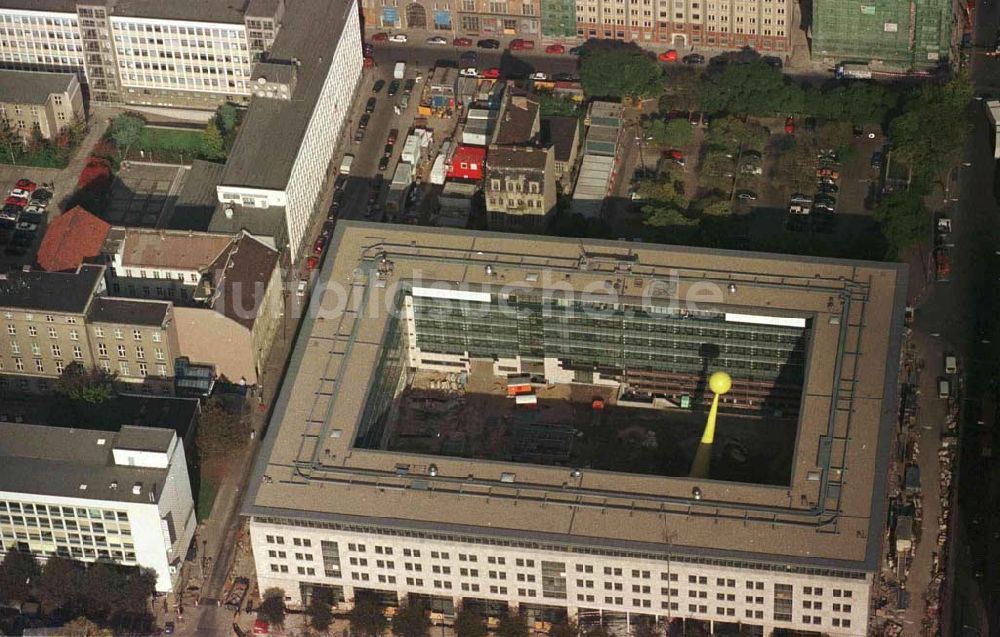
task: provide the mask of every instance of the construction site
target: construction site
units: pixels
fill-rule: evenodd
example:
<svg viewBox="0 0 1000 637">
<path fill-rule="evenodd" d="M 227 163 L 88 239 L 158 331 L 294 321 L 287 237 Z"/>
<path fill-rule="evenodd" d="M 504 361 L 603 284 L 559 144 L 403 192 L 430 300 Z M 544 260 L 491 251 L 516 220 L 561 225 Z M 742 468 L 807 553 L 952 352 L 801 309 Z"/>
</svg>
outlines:
<svg viewBox="0 0 1000 637">
<path fill-rule="evenodd" d="M 653 395 L 623 395 L 614 387 L 579 383 L 557 384 L 523 374 L 500 377 L 493 374 L 491 362 L 472 363 L 470 372 L 443 373 L 417 370 L 399 398 L 398 405 L 383 438 L 387 450 L 414 453 L 662 476 L 688 476 L 708 414 L 694 401 L 683 407 Z M 797 429 L 796 415 L 731 413 L 720 412 L 710 478 L 718 480 L 769 485 L 788 485 Z"/>
</svg>

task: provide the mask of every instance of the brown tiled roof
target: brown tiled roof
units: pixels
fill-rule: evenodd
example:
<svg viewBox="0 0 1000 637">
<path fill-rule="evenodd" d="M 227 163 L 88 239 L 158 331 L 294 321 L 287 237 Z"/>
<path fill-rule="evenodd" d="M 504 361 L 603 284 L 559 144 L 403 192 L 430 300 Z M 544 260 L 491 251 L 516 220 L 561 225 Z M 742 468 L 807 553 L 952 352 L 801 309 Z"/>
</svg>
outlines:
<svg viewBox="0 0 1000 637">
<path fill-rule="evenodd" d="M 492 147 L 487 156 L 487 165 L 488 169 L 504 168 L 509 169 L 532 169 L 541 170 L 545 168 L 548 150 L 544 148 L 522 147 Z"/>
<path fill-rule="evenodd" d="M 49 225 L 41 243 L 37 257 L 38 264 L 42 269 L 52 272 L 75 271 L 87 259 L 99 255 L 111 225 L 88 212 L 84 208 L 77 206 L 54 219 Z"/>
<path fill-rule="evenodd" d="M 507 98 L 504 108 L 496 125 L 497 129 L 494 144 L 503 145 L 525 144 L 530 142 L 534 133 L 534 124 L 539 114 L 539 102 L 532 97 L 519 93 L 512 93 Z"/>
<path fill-rule="evenodd" d="M 162 326 L 170 311 L 171 303 L 166 301 L 112 297 L 97 297 L 91 305 L 88 315 L 88 321 L 101 323 L 135 325 Z"/>
</svg>

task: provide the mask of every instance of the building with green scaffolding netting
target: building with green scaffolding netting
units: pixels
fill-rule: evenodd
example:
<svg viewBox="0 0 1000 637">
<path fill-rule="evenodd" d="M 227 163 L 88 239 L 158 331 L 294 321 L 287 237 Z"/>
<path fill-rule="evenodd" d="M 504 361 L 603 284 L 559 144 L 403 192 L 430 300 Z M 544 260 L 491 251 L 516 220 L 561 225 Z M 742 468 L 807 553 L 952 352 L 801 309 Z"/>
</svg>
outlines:
<svg viewBox="0 0 1000 637">
<path fill-rule="evenodd" d="M 575 0 L 541 0 L 541 27 L 543 36 L 559 38 L 575 38 L 577 34 L 576 15 L 576 5 Z"/>
<path fill-rule="evenodd" d="M 955 20 L 952 3 L 942 0 L 863 0 L 859 3 L 842 0 L 814 1 L 811 32 L 813 57 L 834 63 L 843 61 L 868 62 L 874 70 L 898 71 L 931 69 L 945 62 L 949 57 Z"/>
</svg>

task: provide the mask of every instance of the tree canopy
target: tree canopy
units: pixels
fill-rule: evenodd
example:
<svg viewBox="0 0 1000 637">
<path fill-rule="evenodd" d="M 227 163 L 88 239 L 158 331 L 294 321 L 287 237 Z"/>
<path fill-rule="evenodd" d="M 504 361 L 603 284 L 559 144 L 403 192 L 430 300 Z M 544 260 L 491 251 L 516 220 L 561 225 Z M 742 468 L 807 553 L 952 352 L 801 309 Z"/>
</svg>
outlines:
<svg viewBox="0 0 1000 637">
<path fill-rule="evenodd" d="M 654 96 L 662 90 L 661 76 L 662 72 L 660 65 L 646 52 L 633 45 L 624 45 L 585 49 L 581 58 L 580 77 L 585 94 L 590 97 L 606 97 L 617 98 L 636 97 L 640 98 Z"/>
<path fill-rule="evenodd" d="M 285 592 L 282 588 L 272 587 L 264 591 L 263 598 L 259 607 L 258 612 L 260 616 L 271 624 L 283 627 L 286 613 L 286 609 L 284 600 Z"/>
<path fill-rule="evenodd" d="M 529 637 L 530 631 L 526 620 L 524 616 L 515 612 L 508 612 L 501 616 L 496 631 L 497 637 Z"/>
<path fill-rule="evenodd" d="M 316 630 L 322 632 L 326 631 L 333 622 L 333 615 L 332 608 L 333 598 L 332 593 L 329 589 L 316 587 L 314 588 L 308 605 L 305 610 L 308 616 L 311 627 Z"/>
<path fill-rule="evenodd" d="M 230 413 L 218 399 L 212 399 L 205 405 L 199 418 L 196 436 L 196 442 L 199 453 L 206 457 L 226 454 L 242 447 L 247 441 L 249 434 L 249 421 L 240 414 Z"/>
<path fill-rule="evenodd" d="M 354 606 L 350 612 L 349 617 L 350 629 L 352 634 L 364 637 L 379 637 L 385 632 L 388 622 L 381 608 L 371 598 L 363 597 L 356 600 Z"/>
<path fill-rule="evenodd" d="M 423 604 L 410 602 L 398 609 L 392 620 L 392 632 L 395 637 L 428 637 L 431 625 L 429 613 Z"/>
<path fill-rule="evenodd" d="M 486 637 L 487 631 L 485 623 L 483 618 L 480 614 L 469 608 L 464 607 L 459 610 L 456 616 L 454 623 L 454 627 L 457 637 Z"/>
<path fill-rule="evenodd" d="M 100 404 L 115 397 L 115 375 L 95 367 L 87 369 L 78 363 L 72 363 L 64 369 L 57 383 L 57 390 L 71 400 L 95 405 Z"/>
<path fill-rule="evenodd" d="M 110 128 L 109 135 L 115 143 L 121 154 L 121 158 L 126 157 L 130 148 L 139 141 L 146 124 L 144 120 L 137 115 L 130 113 L 121 113 L 112 120 Z"/>
<path fill-rule="evenodd" d="M 12 550 L 6 553 L 0 565 L 0 601 L 26 601 L 41 571 L 38 562 L 31 554 Z"/>
<path fill-rule="evenodd" d="M 693 128 L 687 120 L 678 118 L 667 121 L 660 118 L 656 118 L 647 121 L 645 125 L 646 138 L 653 143 L 678 147 L 689 144 L 693 138 Z"/>
<path fill-rule="evenodd" d="M 202 158 L 208 161 L 220 161 L 224 160 L 226 156 L 225 143 L 219 127 L 213 119 L 206 126 L 201 137 L 199 146 L 199 152 Z"/>
<path fill-rule="evenodd" d="M 888 243 L 888 252 L 887 257 L 891 259 L 898 258 L 904 249 L 930 237 L 932 222 L 931 216 L 924 206 L 919 192 L 912 190 L 892 193 L 880 202 L 874 214 Z"/>
<path fill-rule="evenodd" d="M 751 62 L 727 64 L 719 71 L 712 71 L 705 74 L 699 88 L 699 101 L 701 109 L 709 113 L 722 113 L 749 114 L 759 116 L 770 116 L 779 114 L 802 113 L 804 103 L 804 93 L 800 87 L 792 83 L 781 73 L 760 60 Z"/>
</svg>

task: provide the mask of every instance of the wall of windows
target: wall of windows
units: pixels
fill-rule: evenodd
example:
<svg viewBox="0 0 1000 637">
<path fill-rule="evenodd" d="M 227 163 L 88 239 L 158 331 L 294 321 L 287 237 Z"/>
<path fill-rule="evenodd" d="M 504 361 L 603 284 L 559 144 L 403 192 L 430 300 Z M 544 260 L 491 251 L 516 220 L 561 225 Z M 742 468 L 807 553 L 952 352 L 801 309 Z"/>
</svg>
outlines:
<svg viewBox="0 0 1000 637">
<path fill-rule="evenodd" d="M 133 542 L 131 525 L 126 511 L 113 509 L 89 507 L 61 506 L 12 500 L 0 500 L 0 532 L 3 550 L 26 550 L 36 554 L 47 556 L 56 555 L 84 560 L 91 559 L 104 559 L 127 564 L 136 562 L 135 546 Z"/>
</svg>

